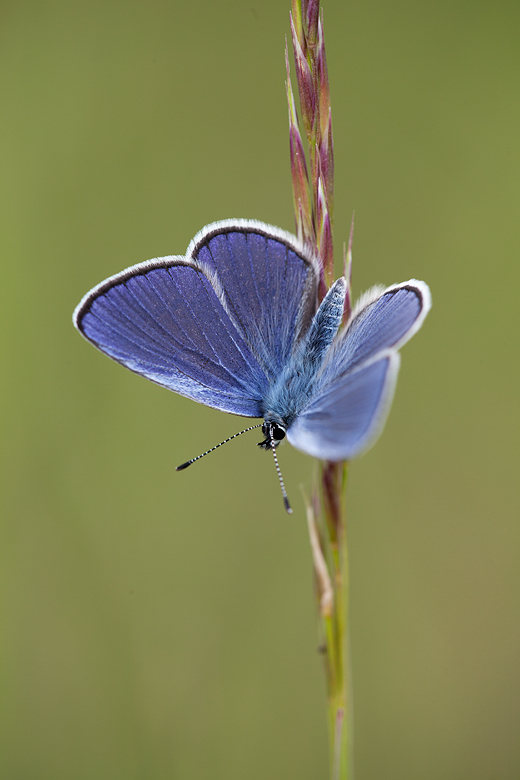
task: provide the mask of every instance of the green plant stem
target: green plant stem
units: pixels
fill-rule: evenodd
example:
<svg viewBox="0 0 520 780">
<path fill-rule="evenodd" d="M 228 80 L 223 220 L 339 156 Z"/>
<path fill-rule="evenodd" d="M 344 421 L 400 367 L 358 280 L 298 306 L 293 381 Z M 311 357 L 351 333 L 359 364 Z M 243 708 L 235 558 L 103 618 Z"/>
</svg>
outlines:
<svg viewBox="0 0 520 780">
<path fill-rule="evenodd" d="M 321 498 L 318 522 L 321 533 L 322 550 L 329 569 L 333 593 L 333 603 L 330 616 L 323 615 L 326 652 L 326 668 L 328 687 L 328 719 L 329 723 L 331 780 L 352 780 L 352 728 L 350 654 L 348 621 L 349 589 L 349 574 L 345 502 L 346 504 L 347 463 L 326 463 L 321 465 Z"/>
<path fill-rule="evenodd" d="M 317 299 L 322 300 L 333 278 L 333 191 L 334 161 L 330 96 L 322 23 L 317 0 L 291 0 L 291 32 L 301 117 L 305 133 L 310 170 L 309 179 L 291 82 L 288 53 L 286 48 L 287 93 L 293 198 L 298 237 L 319 258 L 320 274 Z M 320 467 L 320 481 L 307 508 L 309 530 L 322 626 L 328 694 L 331 780 L 353 780 L 352 763 L 352 734 L 350 657 L 348 623 L 348 563 L 346 521 L 346 497 L 347 463 L 321 462 Z M 349 281 L 352 240 L 352 230 L 344 266 Z M 350 289 L 343 314 L 347 320 L 350 313 Z"/>
</svg>

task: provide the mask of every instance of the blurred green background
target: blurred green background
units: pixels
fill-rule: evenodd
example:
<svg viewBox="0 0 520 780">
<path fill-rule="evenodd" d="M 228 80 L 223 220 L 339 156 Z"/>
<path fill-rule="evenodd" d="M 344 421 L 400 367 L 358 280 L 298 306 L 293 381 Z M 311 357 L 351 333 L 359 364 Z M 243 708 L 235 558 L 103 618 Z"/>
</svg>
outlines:
<svg viewBox="0 0 520 780">
<path fill-rule="evenodd" d="M 271 459 L 254 447 L 259 434 L 250 433 L 181 475 L 174 467 L 242 428 L 242 421 L 184 400 L 120 368 L 83 341 L 70 324 L 72 310 L 86 290 L 107 276 L 150 257 L 182 253 L 197 230 L 210 221 L 231 217 L 255 218 L 293 230 L 283 52 L 290 0 L 208 2 L 29 2 L 3 2 L 0 32 L 2 459 L 0 776 L 9 780 L 243 780 L 327 778 L 327 747 L 322 662 L 319 656 L 310 558 L 300 484 L 309 485 L 313 462 L 285 445 L 279 455 L 295 514 L 285 516 Z M 397 395 L 385 433 L 375 448 L 351 468 L 349 502 L 357 780 L 516 780 L 520 775 L 520 582 L 518 300 L 519 276 L 519 6 L 517 2 L 325 1 L 325 28 L 331 85 L 336 155 L 336 243 L 338 258 L 355 208 L 354 292 L 374 284 L 424 278 L 432 287 L 434 307 L 421 333 L 405 348 Z"/>
</svg>

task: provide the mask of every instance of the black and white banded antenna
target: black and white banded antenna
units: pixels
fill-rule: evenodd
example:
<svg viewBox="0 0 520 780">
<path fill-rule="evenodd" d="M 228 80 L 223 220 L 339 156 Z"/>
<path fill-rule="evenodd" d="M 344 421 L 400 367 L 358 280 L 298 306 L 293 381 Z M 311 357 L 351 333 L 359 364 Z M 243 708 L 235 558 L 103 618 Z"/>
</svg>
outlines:
<svg viewBox="0 0 520 780">
<path fill-rule="evenodd" d="M 274 434 L 273 435 L 274 425 L 269 425 L 269 434 L 270 442 L 280 486 L 282 493 L 285 508 L 288 513 L 292 514 L 292 509 L 289 502 L 285 486 L 276 454 Z M 243 434 L 250 431 L 263 426 L 263 422 L 249 427 L 235 434 L 203 453 L 176 467 L 176 471 L 180 471 L 185 469 L 189 466 L 217 449 L 223 445 Z"/>
<path fill-rule="evenodd" d="M 279 465 L 278 461 L 275 446 L 274 433 L 274 426 L 271 424 L 269 427 L 269 433 L 272 451 L 282 493 L 285 508 L 288 514 L 292 514 L 292 509 L 289 502 L 283 479 Z"/>
<path fill-rule="evenodd" d="M 223 445 L 243 434 L 257 428 L 262 427 L 263 423 L 260 423 L 253 426 L 247 428 L 235 434 L 223 441 L 213 447 L 207 451 L 184 463 L 176 467 L 176 471 L 180 471 L 185 469 L 192 464 L 208 454 L 209 454 Z"/>
</svg>

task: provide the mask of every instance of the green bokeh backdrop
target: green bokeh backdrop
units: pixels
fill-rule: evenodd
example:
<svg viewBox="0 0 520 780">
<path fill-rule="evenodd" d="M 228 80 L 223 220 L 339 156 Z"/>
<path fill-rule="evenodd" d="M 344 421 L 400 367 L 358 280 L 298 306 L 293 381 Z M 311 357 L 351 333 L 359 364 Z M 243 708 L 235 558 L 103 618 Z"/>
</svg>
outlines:
<svg viewBox="0 0 520 780">
<path fill-rule="evenodd" d="M 309 483 L 312 461 L 284 445 L 279 454 L 295 514 L 285 516 L 271 460 L 253 446 L 259 436 L 251 433 L 182 474 L 173 472 L 177 464 L 240 429 L 242 421 L 193 404 L 131 374 L 96 352 L 71 328 L 70 315 L 82 294 L 105 277 L 149 257 L 181 253 L 203 224 L 227 217 L 255 218 L 293 230 L 283 59 L 289 0 L 203 2 L 27 2 L 3 2 L 0 34 L 1 296 L 2 485 L 0 707 L 0 776 L 9 780 L 266 780 L 314 780 L 328 776 L 323 674 L 317 644 L 311 565 L 300 485 Z M 518 302 L 519 276 L 519 4 L 514 2 L 325 1 L 325 22 L 336 144 L 336 242 L 339 250 L 355 208 L 354 286 L 357 293 L 376 282 L 395 283 L 414 276 L 430 282 L 435 304 L 422 332 L 404 350 L 398 392 L 385 433 L 375 448 L 351 468 L 349 502 L 357 780 L 516 780 L 520 775 L 520 582 Z"/>
</svg>

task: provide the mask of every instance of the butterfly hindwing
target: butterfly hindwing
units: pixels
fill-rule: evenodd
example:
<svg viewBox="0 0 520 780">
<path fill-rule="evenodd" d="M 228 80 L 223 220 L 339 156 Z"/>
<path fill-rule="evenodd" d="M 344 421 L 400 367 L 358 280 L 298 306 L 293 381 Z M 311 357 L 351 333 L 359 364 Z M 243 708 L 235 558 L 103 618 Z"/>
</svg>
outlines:
<svg viewBox="0 0 520 780">
<path fill-rule="evenodd" d="M 251 417 L 261 416 L 261 402 L 276 366 L 291 351 L 302 321 L 311 316 L 316 283 L 314 268 L 292 237 L 275 228 L 242 221 L 228 222 L 207 226 L 191 244 L 186 257 L 167 257 L 134 266 L 100 284 L 86 295 L 75 311 L 74 322 L 82 334 L 103 352 L 132 370 L 159 384 L 194 400 L 224 411 Z M 271 320 L 258 320 L 266 313 L 262 295 L 272 304 Z"/>
<path fill-rule="evenodd" d="M 294 446 L 312 456 L 331 461 L 350 460 L 365 451 L 377 438 L 383 427 L 393 398 L 399 365 L 397 349 L 409 339 L 421 325 L 431 305 L 429 288 L 422 282 L 412 280 L 376 293 L 363 301 L 345 329 L 337 338 L 330 349 L 309 400 L 287 432 L 288 441 Z"/>
<path fill-rule="evenodd" d="M 164 257 L 134 266 L 98 285 L 85 296 L 74 313 L 74 323 L 86 339 L 115 360 L 156 383 L 206 405 L 238 415 L 261 418 L 286 430 L 289 442 L 307 454 L 326 460 L 350 460 L 365 451 L 381 431 L 391 404 L 399 366 L 398 349 L 419 329 L 432 303 L 428 286 L 415 280 L 371 292 L 362 298 L 344 329 L 334 336 L 341 317 L 345 283 L 338 280 L 316 314 L 319 269 L 315 260 L 293 235 L 256 221 L 228 220 L 206 226 L 191 242 L 185 257 Z"/>
<path fill-rule="evenodd" d="M 338 376 L 317 392 L 308 405 L 288 430 L 287 437 L 291 444 L 305 453 L 320 459 L 333 461 L 350 460 L 362 453 L 376 440 L 384 425 L 394 393 L 399 365 L 399 356 L 397 352 L 390 351 L 354 370 Z"/>
</svg>

